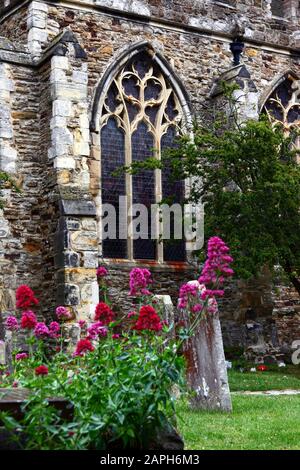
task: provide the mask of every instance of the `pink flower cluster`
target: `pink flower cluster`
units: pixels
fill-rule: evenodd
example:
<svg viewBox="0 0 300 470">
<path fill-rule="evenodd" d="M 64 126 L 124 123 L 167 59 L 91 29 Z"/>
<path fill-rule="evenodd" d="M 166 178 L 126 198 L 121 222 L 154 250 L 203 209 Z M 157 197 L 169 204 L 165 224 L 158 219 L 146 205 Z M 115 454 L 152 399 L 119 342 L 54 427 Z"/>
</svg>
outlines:
<svg viewBox="0 0 300 470">
<path fill-rule="evenodd" d="M 97 278 L 102 278 L 107 276 L 108 275 L 108 271 L 107 270 L 104 266 L 99 266 L 101 267 L 98 267 L 96 272 Z"/>
<path fill-rule="evenodd" d="M 72 318 L 72 316 L 68 309 L 66 307 L 62 306 L 58 306 L 56 309 L 56 315 L 59 320 L 67 320 Z"/>
<path fill-rule="evenodd" d="M 23 352 L 24 353 L 17 353 L 15 357 L 16 360 L 19 361 L 27 359 L 29 357 L 28 354 Z"/>
<path fill-rule="evenodd" d="M 50 323 L 49 328 L 47 326 L 44 322 L 38 322 L 35 314 L 31 311 L 26 311 L 22 313 L 21 326 L 23 329 L 34 330 L 34 334 L 36 338 L 42 338 L 49 337 L 56 338 L 58 333 L 60 329 L 60 325 L 55 321 Z M 19 329 L 18 320 L 12 316 L 7 318 L 6 324 L 6 328 L 11 331 L 15 331 Z"/>
<path fill-rule="evenodd" d="M 99 338 L 100 337 L 106 337 L 107 335 L 107 329 L 101 321 L 100 321 L 93 323 L 88 329 L 88 335 L 87 339 L 91 340 L 95 340 Z"/>
<path fill-rule="evenodd" d="M 149 295 L 151 294 L 149 290 L 148 291 L 148 287 L 152 282 L 151 277 L 151 273 L 148 269 L 140 268 L 135 268 L 131 270 L 130 275 L 130 281 L 129 285 L 130 287 L 130 291 L 129 295 L 132 296 L 145 295 Z"/>
<path fill-rule="evenodd" d="M 189 296 L 195 297 L 199 294 L 199 289 L 197 285 L 195 284 L 190 283 L 186 283 L 181 286 L 179 294 L 179 302 L 178 306 L 181 310 L 187 307 L 189 299 Z"/>
<path fill-rule="evenodd" d="M 208 242 L 208 256 L 198 281 L 206 285 L 212 285 L 212 287 L 218 287 L 224 283 L 225 279 L 232 276 L 235 272 L 230 268 L 230 264 L 233 262 L 233 258 L 229 254 L 229 247 L 218 237 L 211 237 Z M 201 297 L 204 301 L 206 297 L 221 296 L 224 294 L 224 290 L 218 288 L 208 289 L 202 292 Z"/>
<path fill-rule="evenodd" d="M 42 338 L 48 336 L 49 336 L 49 329 L 44 322 L 40 322 L 35 325 L 34 333 L 37 339 L 38 338 Z"/>
<path fill-rule="evenodd" d="M 56 338 L 59 336 L 60 326 L 56 321 L 50 323 L 49 328 L 47 326 L 44 322 L 40 322 L 36 324 L 34 331 L 34 336 L 35 334 L 36 338 L 40 339 L 48 337 L 52 338 Z"/>
<path fill-rule="evenodd" d="M 9 316 L 6 320 L 6 324 L 5 325 L 7 330 L 12 331 L 17 331 L 19 328 L 19 326 L 17 318 L 13 316 Z"/>
</svg>

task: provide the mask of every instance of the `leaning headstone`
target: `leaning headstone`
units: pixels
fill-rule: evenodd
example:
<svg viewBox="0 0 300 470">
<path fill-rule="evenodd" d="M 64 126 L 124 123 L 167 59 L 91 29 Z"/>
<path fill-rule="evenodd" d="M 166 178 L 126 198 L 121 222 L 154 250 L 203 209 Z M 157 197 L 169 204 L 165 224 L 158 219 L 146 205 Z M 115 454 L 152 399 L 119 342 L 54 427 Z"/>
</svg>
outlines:
<svg viewBox="0 0 300 470">
<path fill-rule="evenodd" d="M 228 411 L 232 411 L 232 407 L 223 344 L 220 322 L 218 312 L 203 318 L 193 336 L 185 342 L 183 349 L 187 364 L 187 379 L 189 386 L 193 392 L 190 401 L 192 407 L 200 409 Z"/>
<path fill-rule="evenodd" d="M 187 364 L 187 379 L 189 386 L 193 391 L 193 395 L 191 399 L 191 405 L 196 408 L 210 409 L 215 410 L 231 411 L 232 407 L 227 373 L 227 369 L 224 352 L 222 334 L 218 312 L 203 319 L 193 337 L 186 341 L 183 349 Z M 175 310 L 170 295 L 156 295 L 155 300 L 160 305 L 161 315 L 169 324 L 174 322 L 175 318 Z"/>
</svg>

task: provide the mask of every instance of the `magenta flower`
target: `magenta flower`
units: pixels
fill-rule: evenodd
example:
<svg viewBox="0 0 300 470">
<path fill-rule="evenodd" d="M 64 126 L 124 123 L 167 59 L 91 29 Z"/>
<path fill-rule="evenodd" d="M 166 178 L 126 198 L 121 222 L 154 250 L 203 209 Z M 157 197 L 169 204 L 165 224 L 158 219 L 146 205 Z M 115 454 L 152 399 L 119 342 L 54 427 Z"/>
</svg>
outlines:
<svg viewBox="0 0 300 470">
<path fill-rule="evenodd" d="M 203 305 L 201 304 L 197 304 L 192 307 L 192 312 L 195 313 L 201 312 L 203 309 Z"/>
<path fill-rule="evenodd" d="M 5 326 L 6 324 L 6 329 L 13 332 L 13 331 L 17 331 L 19 328 L 19 326 L 17 318 L 14 316 L 9 316 L 6 320 Z"/>
<path fill-rule="evenodd" d="M 213 297 L 211 298 L 210 298 L 208 302 L 208 306 L 207 309 L 208 313 L 213 314 L 217 313 L 218 309 L 218 304 L 215 298 Z"/>
<path fill-rule="evenodd" d="M 139 315 L 134 311 L 130 311 L 127 316 L 128 319 L 134 316 L 135 316 Z"/>
<path fill-rule="evenodd" d="M 219 288 L 224 282 L 226 277 L 231 277 L 235 272 L 230 268 L 230 264 L 233 262 L 233 258 L 228 254 L 229 250 L 228 246 L 218 237 L 211 237 L 208 242 L 208 256 L 203 268 L 201 275 L 199 278 L 199 282 L 214 287 L 212 290 L 208 288 L 203 292 L 201 296 L 204 301 L 206 297 L 223 296 L 225 291 Z"/>
<path fill-rule="evenodd" d="M 92 324 L 88 329 L 88 339 L 93 340 L 94 340 L 100 337 L 104 337 L 107 336 L 107 329 L 100 320 L 97 322 Z"/>
<path fill-rule="evenodd" d="M 106 277 L 108 275 L 108 271 L 107 270 L 104 266 L 100 266 L 100 268 L 99 266 L 96 272 L 97 277 L 99 278 L 100 277 Z"/>
<path fill-rule="evenodd" d="M 180 289 L 179 295 L 179 299 L 178 308 L 182 309 L 186 308 L 188 304 L 189 296 L 195 297 L 198 295 L 199 289 L 198 285 L 190 283 L 186 283 L 188 284 L 183 284 Z"/>
<path fill-rule="evenodd" d="M 85 327 L 86 323 L 86 321 L 84 320 L 79 320 L 79 326 L 81 329 Z"/>
<path fill-rule="evenodd" d="M 49 330 L 45 323 L 41 322 L 39 323 L 37 323 L 34 330 L 34 333 L 37 338 L 42 338 L 48 336 L 49 336 Z"/>
<path fill-rule="evenodd" d="M 119 339 L 120 338 L 120 334 L 113 334 L 112 337 L 112 339 Z"/>
<path fill-rule="evenodd" d="M 50 323 L 49 328 L 49 335 L 51 338 L 55 338 L 59 337 L 60 326 L 58 322 L 54 321 Z"/>
<path fill-rule="evenodd" d="M 131 270 L 130 275 L 130 291 L 129 295 L 133 296 L 142 295 L 149 295 L 151 294 L 149 290 L 148 291 L 148 286 L 152 283 L 150 271 L 147 269 L 135 268 Z"/>
<path fill-rule="evenodd" d="M 71 315 L 69 311 L 66 307 L 62 306 L 60 306 L 56 308 L 56 315 L 59 320 L 64 319 L 70 319 L 71 317 Z"/>
<path fill-rule="evenodd" d="M 53 332 L 58 333 L 60 329 L 60 324 L 58 322 L 54 321 L 52 322 L 51 322 L 49 326 L 49 330 Z"/>
<path fill-rule="evenodd" d="M 18 361 L 24 360 L 28 358 L 29 357 L 28 354 L 23 352 L 24 353 L 20 353 L 16 354 L 15 359 Z"/>
</svg>

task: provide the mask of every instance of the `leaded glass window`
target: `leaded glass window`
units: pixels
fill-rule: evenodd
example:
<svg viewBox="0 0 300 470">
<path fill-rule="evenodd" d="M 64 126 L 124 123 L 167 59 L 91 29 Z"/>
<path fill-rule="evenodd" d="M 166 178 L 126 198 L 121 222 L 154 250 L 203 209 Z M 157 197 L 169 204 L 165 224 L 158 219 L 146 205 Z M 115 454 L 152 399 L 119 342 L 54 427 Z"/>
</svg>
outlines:
<svg viewBox="0 0 300 470">
<path fill-rule="evenodd" d="M 150 209 L 151 204 L 160 203 L 162 199 L 171 195 L 175 196 L 175 202 L 182 202 L 184 195 L 184 181 L 170 183 L 168 170 L 144 170 L 134 175 L 126 174 L 116 175 L 111 173 L 119 166 L 128 165 L 136 161 L 143 161 L 152 155 L 159 159 L 164 148 L 174 146 L 176 137 L 180 132 L 183 118 L 182 109 L 178 98 L 170 83 L 152 57 L 146 51 L 138 53 L 132 58 L 126 64 L 113 79 L 103 103 L 100 121 L 101 173 L 102 203 L 109 203 L 118 208 L 119 196 L 126 196 L 128 207 L 134 204 L 141 204 Z M 149 209 L 148 227 L 143 237 L 135 239 L 129 235 L 127 240 L 121 240 L 117 233 L 117 239 L 108 239 L 103 241 L 103 257 L 108 258 L 115 258 L 133 260 L 156 260 L 161 262 L 180 261 L 185 261 L 185 245 L 184 240 L 174 240 L 173 242 L 151 239 L 151 233 L 162 233 L 161 221 L 159 217 L 153 218 Z M 134 216 L 129 214 L 127 222 L 129 226 Z"/>
<path fill-rule="evenodd" d="M 291 75 L 287 75 L 282 81 L 274 90 L 264 105 L 264 110 L 267 114 L 271 122 L 275 125 L 282 125 L 286 135 L 289 135 L 293 129 L 299 129 L 300 123 L 300 94 L 299 81 Z"/>
</svg>

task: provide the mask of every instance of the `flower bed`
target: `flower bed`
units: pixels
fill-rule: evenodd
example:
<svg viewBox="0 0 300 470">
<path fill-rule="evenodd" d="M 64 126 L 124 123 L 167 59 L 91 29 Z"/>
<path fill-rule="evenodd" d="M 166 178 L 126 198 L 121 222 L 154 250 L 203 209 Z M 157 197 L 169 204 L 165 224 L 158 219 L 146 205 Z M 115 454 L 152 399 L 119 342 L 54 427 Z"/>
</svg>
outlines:
<svg viewBox="0 0 300 470">
<path fill-rule="evenodd" d="M 74 351 L 68 351 L 65 325 L 70 319 L 70 312 L 63 306 L 56 308 L 56 320 L 47 325 L 43 322 L 39 322 L 33 310 L 38 302 L 29 286 L 21 286 L 17 292 L 17 304 L 21 314 L 21 321 L 15 316 L 8 317 L 6 327 L 16 339 L 19 331 L 26 332 L 26 347 L 13 353 L 12 374 L 3 371 L 0 387 L 25 388 L 32 392 L 22 406 L 22 418 L 17 420 L 9 414 L 0 412 L 0 419 L 8 432 L 15 436 L 16 429 L 27 438 L 22 444 L 27 449 L 106 449 L 114 446 L 123 447 L 148 448 L 155 440 L 157 435 L 176 427 L 176 419 L 172 389 L 174 385 L 184 386 L 184 359 L 180 352 L 185 341 L 192 336 L 204 315 L 213 315 L 216 310 L 215 296 L 224 294 L 221 288 L 226 276 L 233 275 L 229 265 L 232 261 L 223 241 L 215 237 L 209 241 L 208 258 L 199 281 L 207 283 L 198 288 L 181 287 L 179 305 L 185 312 L 178 325 L 169 324 L 164 320 L 162 311 L 151 292 L 151 274 L 148 270 L 136 268 L 131 271 L 129 285 L 134 307 L 129 314 L 117 315 L 110 302 L 106 280 L 108 273 L 106 268 L 100 267 L 97 272 L 103 299 L 97 306 L 93 323 L 89 324 L 84 320 L 79 320 L 81 335 Z M 61 411 L 51 403 L 50 397 L 61 397 L 73 407 L 73 420 L 66 420 Z M 189 310 L 190 316 L 185 318 Z"/>
</svg>

